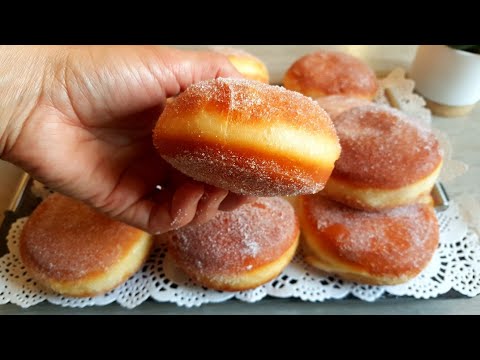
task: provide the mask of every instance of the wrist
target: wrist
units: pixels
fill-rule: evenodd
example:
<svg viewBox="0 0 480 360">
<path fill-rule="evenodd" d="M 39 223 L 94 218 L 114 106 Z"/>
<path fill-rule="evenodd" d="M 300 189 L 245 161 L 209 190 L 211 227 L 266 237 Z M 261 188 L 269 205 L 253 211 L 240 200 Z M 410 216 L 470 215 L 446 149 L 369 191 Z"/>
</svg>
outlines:
<svg viewBox="0 0 480 360">
<path fill-rule="evenodd" d="M 25 123 L 36 107 L 41 98 L 47 73 L 47 65 L 51 54 L 53 54 L 53 47 L 27 46 L 0 46 L 0 155 L 0 159 L 14 160 L 14 155 L 12 151 Z"/>
</svg>

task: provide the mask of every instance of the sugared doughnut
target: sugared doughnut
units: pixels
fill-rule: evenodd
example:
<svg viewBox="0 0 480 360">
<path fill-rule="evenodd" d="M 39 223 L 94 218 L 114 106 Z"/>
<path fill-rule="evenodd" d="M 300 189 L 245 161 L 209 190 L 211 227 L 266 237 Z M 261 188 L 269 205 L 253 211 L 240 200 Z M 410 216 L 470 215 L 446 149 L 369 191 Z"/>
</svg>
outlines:
<svg viewBox="0 0 480 360">
<path fill-rule="evenodd" d="M 213 51 L 225 55 L 238 71 L 247 79 L 259 81 L 265 83 L 269 84 L 269 73 L 267 68 L 265 64 L 258 58 L 253 55 L 242 49 L 236 48 L 215 46 L 210 49 Z"/>
<path fill-rule="evenodd" d="M 279 87 L 248 80 L 220 79 L 205 81 L 191 86 L 167 105 L 154 130 L 153 139 L 159 154 L 175 168 L 196 180 L 243 195 L 264 196 L 282 196 L 315 193 L 323 188 L 340 153 L 340 146 L 331 120 L 315 101 L 298 93 Z"/>
<path fill-rule="evenodd" d="M 319 104 L 329 115 L 332 121 L 335 123 L 334 120 L 339 114 L 352 108 L 366 105 L 373 104 L 371 102 L 365 99 L 358 98 L 340 95 L 331 95 L 318 98 L 316 100 Z"/>
<path fill-rule="evenodd" d="M 319 194 L 299 197 L 298 202 L 298 214 L 301 226 L 303 247 L 305 259 L 311 265 L 326 272 L 336 274 L 346 279 L 369 284 L 388 285 L 403 283 L 419 274 L 428 264 L 438 246 L 439 232 L 436 216 L 432 206 L 423 204 L 413 204 L 381 212 L 369 212 L 353 209 L 325 198 Z"/>
<path fill-rule="evenodd" d="M 178 230 L 167 233 L 168 253 L 183 271 L 201 284 L 214 289 L 229 291 L 238 291 L 253 288 L 263 284 L 276 277 L 290 262 L 295 252 L 298 243 L 299 233 L 298 221 L 291 205 L 286 201 L 280 198 L 259 198 L 253 203 L 247 204 L 231 212 L 220 212 L 212 221 L 199 225 L 189 225 Z"/>
<path fill-rule="evenodd" d="M 412 119 L 400 111 L 385 106 L 369 105 L 355 108 L 342 113 L 335 118 L 335 124 L 342 148 L 342 153 L 323 192 L 328 197 L 353 207 L 366 210 L 379 210 L 407 204 L 418 201 L 430 192 L 440 172 L 442 164 L 442 153 L 437 140 L 431 131 L 420 126 Z"/>
<path fill-rule="evenodd" d="M 322 50 L 302 57 L 292 64 L 284 76 L 284 86 L 288 89 L 293 90 L 314 98 L 330 95 L 342 95 L 361 98 L 369 100 L 373 99 L 378 89 L 378 83 L 374 72 L 364 63 L 358 59 L 348 54 L 338 52 Z"/>
<path fill-rule="evenodd" d="M 41 203 L 30 216 L 21 235 L 19 245 L 21 259 L 30 275 L 45 287 L 64 295 L 77 297 L 92 296 L 105 293 L 124 282 L 142 266 L 152 246 L 151 236 L 143 231 L 113 220 L 82 203 L 59 194 L 53 194 Z"/>
</svg>

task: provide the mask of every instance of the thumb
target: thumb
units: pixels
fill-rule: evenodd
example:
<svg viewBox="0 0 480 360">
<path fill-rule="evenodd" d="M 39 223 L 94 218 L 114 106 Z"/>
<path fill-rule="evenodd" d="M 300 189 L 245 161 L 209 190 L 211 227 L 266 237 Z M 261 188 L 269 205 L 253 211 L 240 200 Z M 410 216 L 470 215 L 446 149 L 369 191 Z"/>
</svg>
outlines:
<svg viewBox="0 0 480 360">
<path fill-rule="evenodd" d="M 165 88 L 167 97 L 174 96 L 183 91 L 189 86 L 201 81 L 222 77 L 239 78 L 244 78 L 232 64 L 225 55 L 211 51 L 185 51 L 172 48 L 161 48 L 160 51 L 162 51 L 165 58 L 165 62 L 166 68 L 170 70 L 170 76 L 166 84 L 171 85 Z"/>
</svg>

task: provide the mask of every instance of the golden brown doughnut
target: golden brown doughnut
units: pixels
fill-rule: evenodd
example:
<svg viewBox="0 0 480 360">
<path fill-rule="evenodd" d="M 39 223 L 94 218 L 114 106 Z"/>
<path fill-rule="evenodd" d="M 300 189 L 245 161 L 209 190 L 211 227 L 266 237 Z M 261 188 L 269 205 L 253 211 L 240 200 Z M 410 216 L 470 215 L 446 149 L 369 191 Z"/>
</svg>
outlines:
<svg viewBox="0 0 480 360">
<path fill-rule="evenodd" d="M 333 125 L 328 116 L 314 100 L 297 93 L 278 87 L 247 80 L 220 78 L 199 83 L 191 86 L 167 105 L 156 125 L 153 136 L 155 146 L 161 156 L 175 168 L 196 180 L 241 194 L 259 196 L 282 196 L 315 193 L 322 189 L 331 172 L 340 152 L 340 147 Z"/>
<path fill-rule="evenodd" d="M 331 119 L 335 124 L 334 120 L 339 114 L 352 108 L 366 105 L 373 104 L 368 100 L 359 98 L 351 97 L 340 95 L 331 95 L 318 98 L 316 100 L 319 104 L 329 115 Z"/>
<path fill-rule="evenodd" d="M 265 83 L 269 84 L 269 73 L 267 68 L 265 64 L 258 58 L 253 55 L 242 49 L 237 48 L 225 47 L 216 46 L 211 48 L 212 51 L 225 55 L 238 71 L 247 79 L 259 81 Z"/>
<path fill-rule="evenodd" d="M 314 53 L 303 56 L 291 65 L 284 76 L 284 86 L 288 89 L 293 90 L 314 98 L 330 95 L 342 95 L 361 98 L 369 100 L 373 99 L 378 89 L 378 83 L 374 72 L 365 63 L 351 55 L 338 52 L 321 50 Z"/>
<path fill-rule="evenodd" d="M 123 283 L 142 266 L 148 255 L 152 245 L 151 236 L 143 231 L 113 220 L 80 202 L 58 194 L 53 194 L 41 203 L 30 216 L 22 232 L 19 245 L 21 259 L 30 275 L 42 285 L 62 295 L 80 297 L 93 296 L 105 293 Z"/>
<path fill-rule="evenodd" d="M 168 253 L 182 270 L 201 284 L 214 289 L 229 291 L 239 291 L 253 288 L 263 284 L 275 278 L 290 262 L 295 252 L 298 243 L 299 233 L 298 221 L 291 205 L 286 201 L 280 198 L 259 198 L 254 203 L 246 204 L 231 212 L 220 212 L 212 221 L 199 225 L 189 225 L 178 230 L 167 233 Z"/>
<path fill-rule="evenodd" d="M 326 272 L 333 273 L 347 279 L 369 284 L 388 285 L 403 283 L 418 275 L 428 264 L 438 246 L 439 238 L 439 229 L 435 213 L 431 205 L 413 204 L 381 212 L 369 212 L 353 209 L 325 198 L 319 194 L 303 196 L 298 199 L 298 215 L 300 220 L 305 260 L 313 266 Z"/>
<path fill-rule="evenodd" d="M 351 109 L 342 113 L 335 118 L 335 124 L 342 148 L 342 153 L 323 192 L 325 196 L 353 207 L 365 210 L 380 210 L 408 204 L 416 201 L 429 194 L 440 172 L 442 164 L 442 153 L 437 140 L 431 131 L 422 127 L 402 112 L 385 106 L 369 105 Z"/>
</svg>

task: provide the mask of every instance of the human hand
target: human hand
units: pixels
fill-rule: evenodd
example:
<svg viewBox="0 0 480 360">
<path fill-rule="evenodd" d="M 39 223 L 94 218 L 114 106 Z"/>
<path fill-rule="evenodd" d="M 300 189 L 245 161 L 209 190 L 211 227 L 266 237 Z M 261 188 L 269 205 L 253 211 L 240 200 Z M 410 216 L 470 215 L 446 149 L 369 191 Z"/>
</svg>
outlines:
<svg viewBox="0 0 480 360">
<path fill-rule="evenodd" d="M 50 188 L 83 201 L 113 217 L 152 233 L 161 233 L 194 222 L 204 222 L 214 216 L 218 209 L 230 211 L 250 199 L 190 179 L 171 168 L 155 151 L 152 144 L 152 130 L 169 97 L 177 95 L 191 84 L 210 78 L 240 76 L 224 56 L 208 52 L 192 52 L 157 46 L 83 46 L 79 47 L 6 47 L 1 49 L 0 76 L 4 80 L 0 87 L 0 141 L 0 156 L 20 166 Z"/>
</svg>

